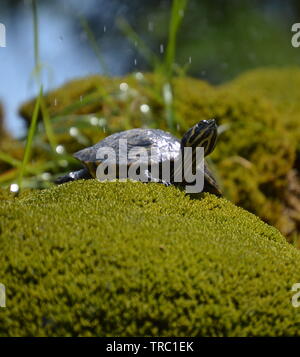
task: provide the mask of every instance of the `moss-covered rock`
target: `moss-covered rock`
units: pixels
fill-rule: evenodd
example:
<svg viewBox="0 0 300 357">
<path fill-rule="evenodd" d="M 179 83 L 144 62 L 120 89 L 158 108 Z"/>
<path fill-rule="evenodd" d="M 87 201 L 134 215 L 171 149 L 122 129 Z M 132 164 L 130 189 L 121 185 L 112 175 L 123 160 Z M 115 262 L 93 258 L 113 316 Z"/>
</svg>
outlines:
<svg viewBox="0 0 300 357">
<path fill-rule="evenodd" d="M 214 163 L 222 183 L 225 196 L 235 203 L 258 215 L 264 220 L 278 227 L 286 234 L 290 233 L 290 228 L 279 222 L 287 215 L 284 202 L 284 191 L 288 184 L 288 175 L 294 164 L 296 153 L 295 145 L 289 139 L 289 133 L 284 126 L 279 115 L 270 102 L 253 94 L 248 94 L 241 95 L 241 91 L 219 89 L 218 93 L 211 107 L 211 115 L 215 116 L 220 124 L 228 125 L 228 129 L 220 135 L 215 151 L 211 157 Z"/>
<path fill-rule="evenodd" d="M 300 160 L 297 151 L 300 135 L 298 126 L 300 109 L 299 104 L 300 70 L 296 68 L 289 69 L 263 69 L 250 72 L 223 86 L 214 87 L 203 81 L 189 78 L 173 78 L 173 107 L 177 124 L 172 132 L 179 137 L 190 127 L 200 120 L 214 117 L 219 125 L 224 125 L 228 127 L 220 136 L 215 151 L 210 157 L 210 164 L 219 180 L 225 196 L 236 204 L 241 206 L 256 214 L 265 221 L 275 226 L 288 237 L 297 235 L 300 230 L 300 187 L 298 175 Z M 133 127 L 153 127 L 167 129 L 166 108 L 163 102 L 163 79 L 152 74 L 138 75 L 110 79 L 105 77 L 95 76 L 71 82 L 57 90 L 49 93 L 46 98 L 51 115 L 58 116 L 62 113 L 71 113 L 75 115 L 95 115 L 106 120 L 106 128 L 92 127 L 80 129 L 85 136 L 89 138 L 89 144 L 94 143 L 112 132 Z M 73 124 L 64 117 L 65 129 L 65 136 L 61 137 L 70 153 L 85 146 L 70 136 L 67 132 Z M 28 121 L 31 116 L 34 103 L 31 101 L 22 107 L 21 112 Z M 146 114 L 139 111 L 142 103 L 149 104 L 150 112 Z M 82 97 L 82 105 L 74 104 Z M 293 174 L 296 162 L 298 171 Z M 52 106 L 56 100 L 57 107 Z"/>
<path fill-rule="evenodd" d="M 48 111 L 53 120 L 53 125 L 59 142 L 64 144 L 70 152 L 81 149 L 88 143 L 95 143 L 111 133 L 136 127 L 150 127 L 168 129 L 167 114 L 163 99 L 163 78 L 157 75 L 137 73 L 122 77 L 111 78 L 99 76 L 93 76 L 72 80 L 61 87 L 46 94 L 44 99 Z M 187 98 L 192 103 L 197 103 L 199 94 L 213 89 L 208 83 L 190 78 L 179 77 L 173 79 L 173 86 L 179 98 Z M 189 124 L 198 120 L 199 112 L 196 119 L 193 115 L 186 121 L 186 113 L 178 113 L 177 120 L 180 124 L 173 132 L 179 134 L 188 129 Z M 35 98 L 23 104 L 20 108 L 20 115 L 29 123 L 31 119 L 35 103 Z M 76 137 L 71 137 L 68 132 L 72 126 L 76 126 L 82 135 L 87 139 L 85 143 Z M 140 106 L 144 104 L 148 104 L 151 110 L 147 113 L 143 113 Z"/>
<path fill-rule="evenodd" d="M 260 96 L 269 100 L 280 115 L 280 120 L 291 133 L 290 139 L 296 142 L 298 149 L 300 149 L 300 130 L 299 126 L 300 116 L 300 67 L 289 67 L 287 68 L 261 68 L 246 72 L 238 77 L 234 80 L 224 85 L 224 88 L 237 90 L 243 93 L 255 93 Z"/>
<path fill-rule="evenodd" d="M 282 142 L 285 141 L 289 146 L 291 155 L 288 159 L 282 151 L 274 149 L 274 162 L 281 157 L 281 161 L 287 165 L 280 165 L 282 169 L 281 172 L 273 182 L 276 183 L 277 191 L 273 189 L 269 190 L 270 186 L 263 184 L 262 191 L 267 193 L 268 204 L 264 206 L 264 210 L 271 212 L 265 216 L 258 211 L 256 213 L 278 227 L 285 235 L 290 235 L 294 238 L 299 235 L 300 229 L 300 132 L 299 124 L 300 118 L 300 96 L 299 92 L 300 84 L 300 71 L 299 67 L 291 67 L 289 68 L 263 68 L 250 71 L 243 74 L 234 80 L 222 86 L 225 91 L 242 93 L 243 96 L 256 95 L 268 101 L 277 113 L 277 121 L 283 128 L 269 126 L 269 132 L 274 131 L 282 135 Z M 266 150 L 262 149 L 261 156 L 267 159 L 266 155 Z"/>
<path fill-rule="evenodd" d="M 300 314 L 291 304 L 291 286 L 299 280 L 300 272 L 299 264 L 300 252 L 289 245 L 277 230 L 260 221 L 257 217 L 226 201 L 206 193 L 200 199 L 191 199 L 178 189 L 161 185 L 126 182 L 101 183 L 91 180 L 71 183 L 47 190 L 35 192 L 19 199 L 3 198 L 0 202 L 0 259 L 1 263 L 0 282 L 5 284 L 7 293 L 6 308 L 1 308 L 0 336 L 163 336 L 226 336 L 299 335 Z"/>
</svg>

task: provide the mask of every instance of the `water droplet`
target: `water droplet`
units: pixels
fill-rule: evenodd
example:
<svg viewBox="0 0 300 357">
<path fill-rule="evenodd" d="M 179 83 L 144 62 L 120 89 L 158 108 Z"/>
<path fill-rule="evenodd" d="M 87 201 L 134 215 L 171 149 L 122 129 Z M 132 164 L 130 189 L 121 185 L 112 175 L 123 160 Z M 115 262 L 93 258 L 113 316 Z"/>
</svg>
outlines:
<svg viewBox="0 0 300 357">
<path fill-rule="evenodd" d="M 103 32 L 106 32 L 106 26 L 103 26 Z"/>
<path fill-rule="evenodd" d="M 136 72 L 135 76 L 137 80 L 143 80 L 144 76 L 141 72 Z"/>
<path fill-rule="evenodd" d="M 164 53 L 164 45 L 162 44 L 160 44 L 160 53 Z"/>
<path fill-rule="evenodd" d="M 226 124 L 219 125 L 217 130 L 218 134 L 219 135 L 228 130 L 229 128 L 230 130 L 230 124 L 228 123 L 224 123 Z"/>
<path fill-rule="evenodd" d="M 148 24 L 148 31 L 152 32 L 154 30 L 154 26 L 153 22 L 149 21 Z"/>
<path fill-rule="evenodd" d="M 96 117 L 91 117 L 90 120 L 91 125 L 95 125 L 94 126 L 98 125 L 98 118 Z"/>
<path fill-rule="evenodd" d="M 148 104 L 142 104 L 140 107 L 141 112 L 144 113 L 148 113 L 150 110 L 150 108 Z"/>
<path fill-rule="evenodd" d="M 67 167 L 68 165 L 68 161 L 66 160 L 60 160 L 59 163 L 60 166 L 63 167 Z"/>
<path fill-rule="evenodd" d="M 59 144 L 56 148 L 56 152 L 59 154 L 63 154 L 65 150 L 64 146 L 60 145 Z"/>
<path fill-rule="evenodd" d="M 106 124 L 106 119 L 104 118 L 99 118 L 98 120 L 98 124 L 102 127 L 104 127 Z"/>
<path fill-rule="evenodd" d="M 78 136 L 79 132 L 79 130 L 75 127 L 71 127 L 69 131 L 70 135 L 74 137 L 77 136 Z"/>
<path fill-rule="evenodd" d="M 57 98 L 55 98 L 54 101 L 54 106 L 57 106 Z"/>
<path fill-rule="evenodd" d="M 43 173 L 41 176 L 42 180 L 47 181 L 49 181 L 51 178 L 51 174 L 47 172 Z"/>
<path fill-rule="evenodd" d="M 126 82 L 122 82 L 119 87 L 121 91 L 127 91 L 129 87 L 127 83 Z"/>
<path fill-rule="evenodd" d="M 80 99 L 80 101 L 81 103 L 83 98 L 81 94 Z"/>
<path fill-rule="evenodd" d="M 134 59 L 134 65 L 137 65 L 137 59 Z"/>
<path fill-rule="evenodd" d="M 18 192 L 19 190 L 19 185 L 14 183 L 15 184 L 11 184 L 10 187 L 10 191 L 14 193 Z"/>
<path fill-rule="evenodd" d="M 173 98 L 172 91 L 171 87 L 169 83 L 166 83 L 163 87 L 163 98 L 164 96 L 165 103 L 169 104 L 172 103 Z"/>
<path fill-rule="evenodd" d="M 189 63 L 193 62 L 192 61 L 192 57 L 190 55 L 189 59 Z"/>
</svg>

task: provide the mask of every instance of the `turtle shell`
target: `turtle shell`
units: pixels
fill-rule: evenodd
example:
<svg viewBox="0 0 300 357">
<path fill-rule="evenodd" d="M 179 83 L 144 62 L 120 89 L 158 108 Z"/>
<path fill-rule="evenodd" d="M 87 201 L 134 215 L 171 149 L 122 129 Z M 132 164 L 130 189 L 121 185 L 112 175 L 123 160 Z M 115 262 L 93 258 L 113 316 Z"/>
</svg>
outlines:
<svg viewBox="0 0 300 357">
<path fill-rule="evenodd" d="M 95 178 L 97 166 L 101 161 L 98 155 L 99 149 L 108 148 L 112 148 L 115 152 L 117 164 L 126 157 L 128 167 L 136 161 L 138 156 L 142 160 L 145 153 L 147 154 L 146 159 L 149 164 L 149 157 L 151 161 L 158 164 L 166 160 L 173 161 L 181 154 L 181 144 L 180 140 L 171 134 L 162 130 L 156 129 L 141 129 L 137 128 L 112 134 L 91 147 L 86 148 L 75 153 L 74 157 L 83 163 L 88 169 L 93 177 Z M 214 193 L 220 194 L 217 184 L 212 174 L 208 168 L 206 161 L 204 167 L 204 179 L 205 181 L 204 190 Z M 123 143 L 127 145 L 127 151 L 119 150 L 120 140 L 124 140 Z M 109 164 L 109 162 L 106 158 L 106 163 Z"/>
<path fill-rule="evenodd" d="M 93 162 L 98 162 L 97 155 L 99 149 L 108 147 L 113 149 L 116 154 L 116 162 L 120 162 L 121 157 L 118 154 L 127 155 L 127 161 L 129 165 L 136 161 L 136 155 L 140 154 L 142 155 L 146 150 L 148 157 L 150 157 L 152 161 L 159 163 L 165 160 L 169 160 L 173 161 L 180 153 L 180 141 L 176 137 L 169 133 L 158 129 L 138 129 L 138 128 L 112 134 L 96 144 L 95 145 L 82 150 L 74 154 L 73 156 L 85 164 Z M 127 144 L 127 152 L 121 151 L 119 154 L 119 146 L 120 140 L 126 140 Z"/>
</svg>

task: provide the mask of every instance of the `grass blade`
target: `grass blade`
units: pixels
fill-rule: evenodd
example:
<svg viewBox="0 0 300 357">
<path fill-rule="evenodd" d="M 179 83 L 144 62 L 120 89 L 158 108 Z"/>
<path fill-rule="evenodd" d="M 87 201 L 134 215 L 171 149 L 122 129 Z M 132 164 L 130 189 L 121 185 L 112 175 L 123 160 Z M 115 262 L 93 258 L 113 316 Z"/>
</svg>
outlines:
<svg viewBox="0 0 300 357">
<path fill-rule="evenodd" d="M 139 50 L 139 51 L 150 65 L 154 68 L 158 68 L 160 62 L 158 58 L 148 47 L 128 23 L 124 18 L 120 18 L 116 21 L 119 27 L 128 39 L 135 45 L 136 45 Z"/>
<path fill-rule="evenodd" d="M 38 116 L 43 92 L 42 86 L 41 85 L 39 95 L 36 101 L 30 126 L 26 142 L 24 157 L 20 168 L 18 180 L 19 189 L 21 190 L 22 186 L 23 176 L 25 171 L 26 165 L 27 165 L 30 158 L 31 151 L 32 147 L 33 138 L 35 133 Z"/>
<path fill-rule="evenodd" d="M 90 27 L 86 19 L 82 16 L 80 16 L 79 19 L 82 27 L 85 32 L 93 50 L 95 53 L 97 57 L 103 72 L 106 75 L 110 74 L 109 73 L 106 63 L 101 53 L 101 51 L 98 43 L 95 37 L 93 32 Z"/>
<path fill-rule="evenodd" d="M 177 35 L 178 30 L 183 18 L 184 11 L 187 4 L 187 0 L 173 0 L 170 23 L 169 28 L 169 35 L 165 59 L 165 68 L 168 78 L 171 78 L 173 65 L 175 58 L 176 43 Z"/>
<path fill-rule="evenodd" d="M 38 21 L 37 4 L 36 0 L 32 0 L 32 9 L 33 23 L 34 43 L 34 60 L 35 62 L 34 75 L 38 81 L 40 86 L 40 78 L 41 66 L 39 54 L 39 40 Z"/>
<path fill-rule="evenodd" d="M 13 167 L 17 168 L 21 166 L 21 161 L 18 160 L 7 154 L 3 152 L 0 152 L 0 160 L 9 164 Z"/>
<path fill-rule="evenodd" d="M 40 100 L 40 104 L 43 120 L 44 125 L 46 133 L 47 136 L 51 147 L 53 152 L 55 152 L 57 145 L 56 137 L 55 136 L 50 118 L 49 112 L 48 111 L 43 97 L 41 97 Z"/>
</svg>

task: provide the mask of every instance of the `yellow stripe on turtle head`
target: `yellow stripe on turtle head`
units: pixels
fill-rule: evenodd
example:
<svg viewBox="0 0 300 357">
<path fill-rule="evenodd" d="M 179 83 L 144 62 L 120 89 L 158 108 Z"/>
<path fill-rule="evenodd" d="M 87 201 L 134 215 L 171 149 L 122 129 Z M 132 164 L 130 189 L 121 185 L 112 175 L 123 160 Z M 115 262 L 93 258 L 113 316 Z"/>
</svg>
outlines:
<svg viewBox="0 0 300 357">
<path fill-rule="evenodd" d="M 205 156 L 212 152 L 215 146 L 217 137 L 217 127 L 214 119 L 210 120 L 204 120 L 198 123 L 193 127 L 187 131 L 187 132 L 183 137 L 181 143 L 181 147 L 192 147 L 194 148 L 199 147 L 203 147 Z"/>
</svg>

